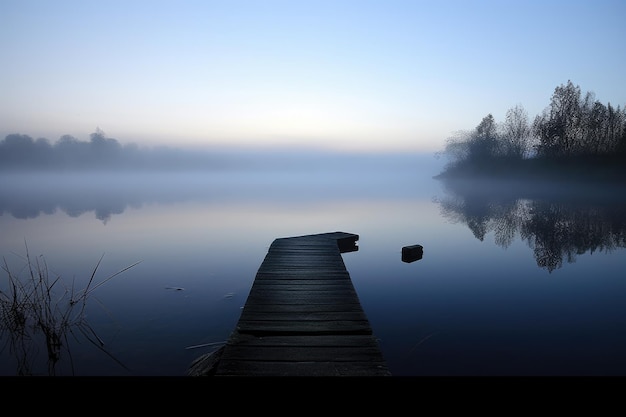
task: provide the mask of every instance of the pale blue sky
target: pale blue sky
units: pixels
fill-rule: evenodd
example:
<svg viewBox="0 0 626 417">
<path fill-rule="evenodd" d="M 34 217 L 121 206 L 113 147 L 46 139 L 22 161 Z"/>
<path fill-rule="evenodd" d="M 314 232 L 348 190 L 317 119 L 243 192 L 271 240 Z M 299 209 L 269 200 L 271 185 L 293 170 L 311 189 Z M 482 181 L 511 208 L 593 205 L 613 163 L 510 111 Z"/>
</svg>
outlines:
<svg viewBox="0 0 626 417">
<path fill-rule="evenodd" d="M 17 132 L 54 141 L 66 133 L 86 141 L 97 126 L 122 143 L 153 145 L 312 146 L 342 150 L 439 151 L 456 131 L 473 129 L 489 112 L 500 122 L 508 109 L 522 104 L 532 118 L 548 106 L 554 88 L 570 80 L 584 91 L 593 91 L 599 101 L 624 107 L 626 103 L 626 0 L 431 1 L 361 0 L 276 1 L 98 0 L 0 0 L 0 137 Z"/>
</svg>

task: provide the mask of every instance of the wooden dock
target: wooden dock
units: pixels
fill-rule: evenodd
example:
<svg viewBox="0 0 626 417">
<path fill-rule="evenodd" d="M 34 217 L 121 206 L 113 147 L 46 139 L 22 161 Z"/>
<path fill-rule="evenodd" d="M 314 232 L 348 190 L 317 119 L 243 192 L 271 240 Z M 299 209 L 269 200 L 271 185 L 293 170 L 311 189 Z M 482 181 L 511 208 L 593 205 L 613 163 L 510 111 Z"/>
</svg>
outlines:
<svg viewBox="0 0 626 417">
<path fill-rule="evenodd" d="M 189 375 L 239 376 L 391 376 L 342 258 L 341 253 L 358 250 L 358 235 L 341 232 L 328 233 L 276 239 L 271 245 L 265 258 L 259 269 L 236 328 L 223 348 L 213 354 L 198 358 L 190 368 Z"/>
</svg>

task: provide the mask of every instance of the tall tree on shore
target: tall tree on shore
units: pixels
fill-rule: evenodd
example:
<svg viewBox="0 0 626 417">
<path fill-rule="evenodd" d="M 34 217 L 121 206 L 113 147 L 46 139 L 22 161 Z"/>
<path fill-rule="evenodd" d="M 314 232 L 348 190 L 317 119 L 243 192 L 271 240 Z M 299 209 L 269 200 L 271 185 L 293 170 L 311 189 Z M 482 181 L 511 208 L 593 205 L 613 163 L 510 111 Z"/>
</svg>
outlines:
<svg viewBox="0 0 626 417">
<path fill-rule="evenodd" d="M 588 91 L 582 99 L 580 87 L 574 86 L 572 82 L 568 81 L 567 85 L 562 85 L 556 88 L 552 96 L 550 105 L 541 115 L 537 116 L 533 124 L 533 132 L 539 142 L 537 149 L 539 156 L 548 157 L 597 156 L 615 154 L 620 152 L 620 146 L 626 127 L 626 112 L 619 107 L 615 108 L 609 103 L 605 105 L 596 99 L 594 94 Z"/>
<path fill-rule="evenodd" d="M 470 147 L 470 159 L 475 160 L 481 160 L 491 158 L 496 156 L 500 153 L 498 139 L 497 125 L 492 114 L 489 114 L 481 120 L 480 124 L 476 127 L 475 132 L 469 143 Z"/>
<path fill-rule="evenodd" d="M 517 159 L 522 159 L 528 157 L 532 148 L 532 131 L 530 126 L 527 112 L 520 103 L 507 111 L 505 121 L 501 128 L 501 143 L 504 156 L 511 157 Z"/>
<path fill-rule="evenodd" d="M 579 86 L 575 86 L 569 79 L 567 84 L 556 87 L 551 99 L 550 106 L 544 110 L 542 114 L 536 117 L 533 126 L 534 134 L 538 137 L 539 143 L 537 147 L 538 156 L 554 157 L 571 156 L 575 154 L 577 142 L 580 137 L 582 124 L 581 97 L 581 91 Z"/>
</svg>

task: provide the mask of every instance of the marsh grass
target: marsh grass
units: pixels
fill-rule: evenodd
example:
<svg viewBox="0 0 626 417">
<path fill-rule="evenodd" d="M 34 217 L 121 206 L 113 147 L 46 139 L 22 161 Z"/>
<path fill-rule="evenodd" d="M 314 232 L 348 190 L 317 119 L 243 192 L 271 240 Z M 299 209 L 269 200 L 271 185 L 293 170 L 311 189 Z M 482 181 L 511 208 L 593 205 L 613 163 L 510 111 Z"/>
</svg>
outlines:
<svg viewBox="0 0 626 417">
<path fill-rule="evenodd" d="M 96 281 L 96 275 L 104 256 L 100 257 L 83 289 L 76 289 L 74 279 L 69 286 L 64 283 L 60 276 L 52 274 L 43 255 L 32 259 L 26 246 L 26 255 L 22 258 L 25 264 L 17 274 L 12 271 L 4 257 L 2 267 L 8 277 L 6 290 L 0 289 L 0 354 L 8 348 L 10 356 L 16 359 L 16 375 L 57 375 L 57 368 L 61 361 L 68 363 L 71 374 L 75 374 L 74 364 L 70 348 L 70 341 L 80 342 L 86 340 L 125 369 L 129 369 L 108 351 L 103 341 L 86 319 L 86 310 L 87 302 L 94 291 L 112 279 L 140 263 L 140 261 L 126 267 L 100 281 Z"/>
</svg>

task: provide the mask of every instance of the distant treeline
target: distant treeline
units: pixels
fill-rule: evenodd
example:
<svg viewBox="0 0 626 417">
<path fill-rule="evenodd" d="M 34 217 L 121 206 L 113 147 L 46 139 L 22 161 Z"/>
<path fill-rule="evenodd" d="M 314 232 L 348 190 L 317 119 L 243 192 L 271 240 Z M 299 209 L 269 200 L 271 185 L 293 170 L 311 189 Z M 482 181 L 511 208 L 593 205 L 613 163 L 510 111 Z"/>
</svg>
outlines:
<svg viewBox="0 0 626 417">
<path fill-rule="evenodd" d="M 568 81 L 566 85 L 560 85 L 555 89 L 549 106 L 530 123 L 527 112 L 519 104 L 507 111 L 504 123 L 496 123 L 492 114 L 488 114 L 473 131 L 459 133 L 457 137 L 448 139 L 444 152 L 450 161 L 439 177 L 445 178 L 467 176 L 505 177 L 551 177 L 585 179 L 615 180 L 620 181 L 626 180 L 626 109 L 599 102 L 591 91 L 582 96 L 580 87 Z"/>
<path fill-rule="evenodd" d="M 207 152 L 190 151 L 165 147 L 147 148 L 139 148 L 136 144 L 122 145 L 115 139 L 106 137 L 105 133 L 99 128 L 90 135 L 90 141 L 81 141 L 70 135 L 64 135 L 54 144 L 47 139 L 41 138 L 34 140 L 31 136 L 20 134 L 9 134 L 0 144 L 0 171 L 13 171 L 17 170 L 30 171 L 121 170 L 169 170 L 210 169 L 219 168 L 222 163 L 218 158 L 212 156 Z"/>
</svg>

